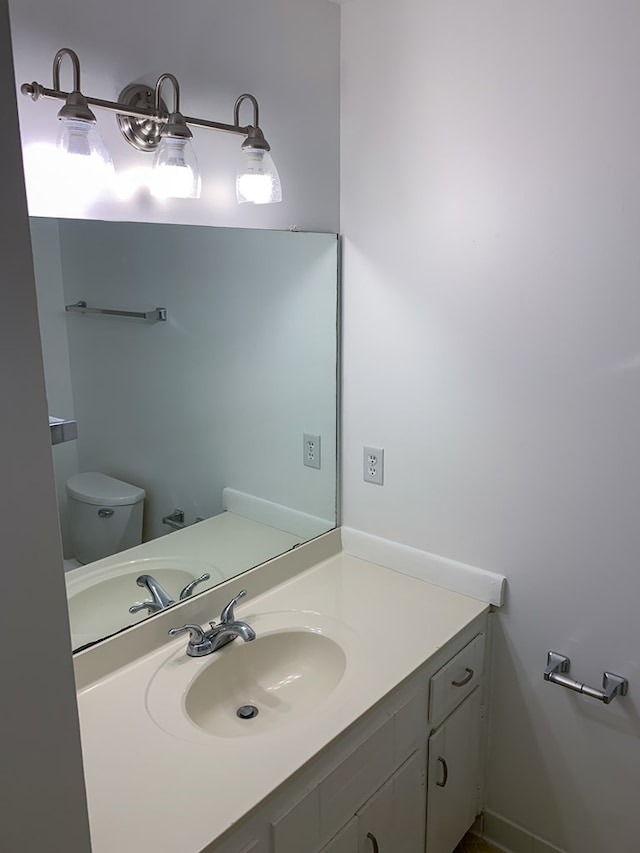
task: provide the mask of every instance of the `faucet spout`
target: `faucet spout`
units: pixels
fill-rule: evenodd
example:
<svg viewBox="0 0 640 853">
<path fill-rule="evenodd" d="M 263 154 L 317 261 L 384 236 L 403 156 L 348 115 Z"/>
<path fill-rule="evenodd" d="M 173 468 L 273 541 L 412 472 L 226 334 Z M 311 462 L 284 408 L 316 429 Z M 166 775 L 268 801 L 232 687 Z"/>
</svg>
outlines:
<svg viewBox="0 0 640 853">
<path fill-rule="evenodd" d="M 150 600 L 134 604 L 129 609 L 129 613 L 136 613 L 143 609 L 147 609 L 149 613 L 155 613 L 176 603 L 174 600 L 154 577 L 148 574 L 144 574 L 139 576 L 136 580 L 137 585 L 148 590 L 151 596 Z"/>
<path fill-rule="evenodd" d="M 208 632 L 211 644 L 211 653 L 226 645 L 232 641 L 237 637 L 241 637 L 244 642 L 250 642 L 256 639 L 256 632 L 247 624 L 240 621 L 235 622 L 222 623 Z"/>
</svg>

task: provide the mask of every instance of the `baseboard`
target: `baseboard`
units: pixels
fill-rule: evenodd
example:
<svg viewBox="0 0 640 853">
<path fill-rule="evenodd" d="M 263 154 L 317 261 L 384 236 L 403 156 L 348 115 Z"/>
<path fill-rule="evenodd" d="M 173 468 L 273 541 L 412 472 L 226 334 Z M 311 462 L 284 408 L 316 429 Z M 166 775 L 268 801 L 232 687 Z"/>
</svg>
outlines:
<svg viewBox="0 0 640 853">
<path fill-rule="evenodd" d="M 424 551 L 350 528 L 341 528 L 343 549 L 347 553 L 450 590 L 499 606 L 503 605 L 506 583 L 506 578 L 502 575 L 484 570 Z"/>
<path fill-rule="evenodd" d="M 490 811 L 486 811 L 476 823 L 471 831 L 499 849 L 507 853 L 567 853 L 561 849 L 506 819 Z"/>
</svg>

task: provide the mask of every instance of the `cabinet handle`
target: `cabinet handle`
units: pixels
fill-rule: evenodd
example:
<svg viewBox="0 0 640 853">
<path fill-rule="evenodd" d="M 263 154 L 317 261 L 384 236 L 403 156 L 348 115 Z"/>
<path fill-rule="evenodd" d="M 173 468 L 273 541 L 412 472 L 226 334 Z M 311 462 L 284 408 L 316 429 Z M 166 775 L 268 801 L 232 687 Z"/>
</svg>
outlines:
<svg viewBox="0 0 640 853">
<path fill-rule="evenodd" d="M 467 684 L 473 678 L 474 674 L 474 670 L 466 666 L 465 670 L 467 674 L 465 678 L 460 681 L 456 681 L 454 680 L 451 682 L 453 686 L 457 687 L 461 687 Z"/>
<path fill-rule="evenodd" d="M 446 786 L 448 779 L 448 768 L 446 760 L 440 756 L 437 759 L 437 761 L 441 762 L 443 770 L 443 777 L 441 782 L 436 782 L 436 786 L 443 788 Z"/>
<path fill-rule="evenodd" d="M 379 853 L 379 846 L 377 840 L 373 834 L 369 832 L 368 832 L 366 838 L 372 841 L 372 849 L 373 853 Z"/>
</svg>

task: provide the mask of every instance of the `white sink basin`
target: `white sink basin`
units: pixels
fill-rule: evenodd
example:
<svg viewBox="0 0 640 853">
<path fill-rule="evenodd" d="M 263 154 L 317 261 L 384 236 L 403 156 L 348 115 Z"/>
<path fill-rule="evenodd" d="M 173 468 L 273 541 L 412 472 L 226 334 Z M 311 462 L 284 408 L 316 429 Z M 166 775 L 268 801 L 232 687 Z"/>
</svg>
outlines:
<svg viewBox="0 0 640 853">
<path fill-rule="evenodd" d="M 243 617 L 256 630 L 257 638 L 249 643 L 238 638 L 220 650 L 201 658 L 191 658 L 186 656 L 186 640 L 182 640 L 183 648 L 161 667 L 152 681 L 147 694 L 147 708 L 152 718 L 167 732 L 190 739 L 201 737 L 240 738 L 264 735 L 292 724 L 310 724 L 327 699 L 336 694 L 354 668 L 358 648 L 352 632 L 345 626 L 316 614 L 288 612 Z M 238 716 L 239 709 L 254 709 L 255 716 Z"/>
<path fill-rule="evenodd" d="M 346 657 L 340 646 L 328 637 L 309 631 L 291 630 L 264 635 L 249 643 L 238 641 L 213 654 L 210 665 L 202 669 L 189 688 L 184 701 L 185 712 L 195 725 L 207 732 L 222 737 L 240 737 L 264 732 L 285 724 L 294 716 L 302 715 L 312 710 L 335 689 L 343 677 L 346 667 Z M 257 716 L 240 719 L 237 713 L 239 708 L 254 708 Z"/>
<path fill-rule="evenodd" d="M 147 558 L 98 566 L 92 565 L 75 569 L 66 574 L 68 605 L 73 647 L 77 648 L 87 643 L 100 639 L 148 617 L 147 609 L 135 614 L 129 614 L 129 606 L 150 598 L 146 589 L 136 585 L 136 578 L 143 574 L 151 574 L 177 602 L 181 590 L 194 579 L 207 571 L 211 576 L 209 580 L 198 585 L 194 590 L 194 594 L 208 588 L 224 579 L 222 573 L 213 566 L 192 558 L 178 557 L 174 558 Z"/>
</svg>

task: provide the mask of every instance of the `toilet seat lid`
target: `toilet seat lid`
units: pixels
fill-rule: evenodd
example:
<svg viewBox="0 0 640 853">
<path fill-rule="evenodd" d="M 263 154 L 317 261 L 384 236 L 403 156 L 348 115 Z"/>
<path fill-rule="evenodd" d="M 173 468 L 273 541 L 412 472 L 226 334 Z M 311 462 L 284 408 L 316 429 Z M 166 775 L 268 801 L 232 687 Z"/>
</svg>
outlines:
<svg viewBox="0 0 640 853">
<path fill-rule="evenodd" d="M 68 479 L 66 485 L 67 495 L 81 502 L 99 506 L 115 506 L 136 504 L 144 499 L 145 495 L 144 489 L 97 472 L 85 472 L 73 476 Z"/>
</svg>

